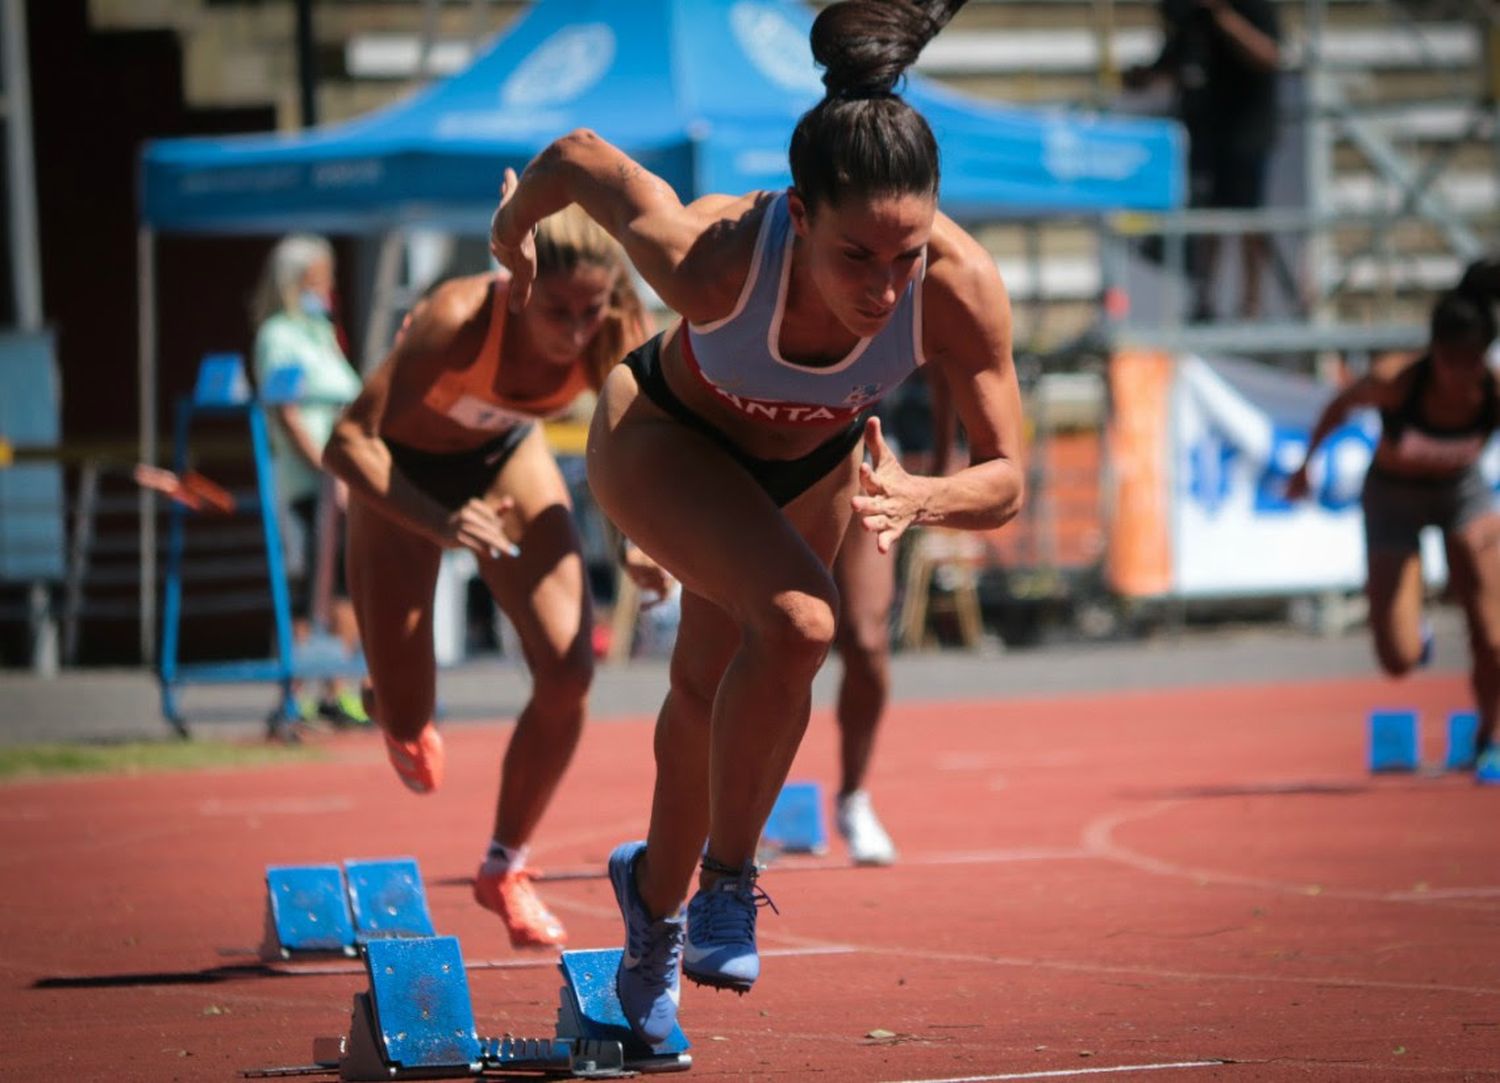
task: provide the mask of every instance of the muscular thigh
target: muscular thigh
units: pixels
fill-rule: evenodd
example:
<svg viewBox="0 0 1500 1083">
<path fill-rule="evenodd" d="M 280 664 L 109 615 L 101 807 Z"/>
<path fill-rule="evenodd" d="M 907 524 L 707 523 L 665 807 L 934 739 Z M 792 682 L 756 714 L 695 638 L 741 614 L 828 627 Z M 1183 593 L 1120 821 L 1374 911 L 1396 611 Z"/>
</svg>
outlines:
<svg viewBox="0 0 1500 1083">
<path fill-rule="evenodd" d="M 496 501 L 508 497 L 515 504 L 505 517 L 506 531 L 520 549 L 520 556 L 481 560 L 481 573 L 491 592 L 521 636 L 528 659 L 535 663 L 534 653 L 542 650 L 555 657 L 574 649 L 581 632 L 586 629 L 587 599 L 579 539 L 567 486 L 538 426 L 518 447 L 492 484 L 486 498 Z"/>
<path fill-rule="evenodd" d="M 670 418 L 638 394 L 632 374 L 622 366 L 611 375 L 589 434 L 589 478 L 595 497 L 617 526 L 690 590 L 736 617 L 778 592 L 799 591 L 823 597 L 829 590 L 828 568 L 851 515 L 849 504 L 857 478 L 858 448 L 852 450 L 847 460 L 784 508 L 779 508 L 741 465 L 711 438 Z"/>
<path fill-rule="evenodd" d="M 348 512 L 346 555 L 351 599 L 357 614 L 362 642 L 373 659 L 412 648 L 432 651 L 431 619 L 432 603 L 441 551 L 437 545 L 401 527 L 360 500 L 351 500 Z"/>
<path fill-rule="evenodd" d="M 1445 539 L 1451 584 L 1472 621 L 1486 630 L 1495 641 L 1500 642 L 1500 514 L 1488 513 L 1472 521 Z"/>
<path fill-rule="evenodd" d="M 895 552 L 881 554 L 877 545 L 877 535 L 864 529 L 856 522 L 850 524 L 835 558 L 833 569 L 841 603 L 841 632 L 846 633 L 858 622 L 878 622 L 882 625 L 887 620 L 894 597 L 895 571 Z"/>
</svg>

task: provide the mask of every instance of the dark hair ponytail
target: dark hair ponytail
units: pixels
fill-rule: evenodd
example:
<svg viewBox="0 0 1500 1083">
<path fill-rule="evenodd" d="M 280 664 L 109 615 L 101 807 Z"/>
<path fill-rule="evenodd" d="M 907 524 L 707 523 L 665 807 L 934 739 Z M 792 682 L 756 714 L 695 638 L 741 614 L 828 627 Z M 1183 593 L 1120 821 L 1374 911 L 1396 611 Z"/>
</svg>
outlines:
<svg viewBox="0 0 1500 1083">
<path fill-rule="evenodd" d="M 1495 313 L 1495 303 L 1500 300 L 1500 258 L 1479 259 L 1470 265 L 1456 287 L 1440 296 L 1432 310 L 1430 331 L 1433 342 L 1487 349 L 1500 333 Z"/>
<path fill-rule="evenodd" d="M 825 98 L 800 119 L 792 135 L 789 157 L 794 186 L 811 210 L 823 203 L 838 204 L 844 197 L 915 193 L 936 195 L 939 182 L 939 157 L 936 141 L 924 118 L 897 95 L 897 87 L 907 69 L 965 0 L 842 0 L 825 8 L 816 18 L 810 35 L 813 57 L 824 69 Z"/>
</svg>

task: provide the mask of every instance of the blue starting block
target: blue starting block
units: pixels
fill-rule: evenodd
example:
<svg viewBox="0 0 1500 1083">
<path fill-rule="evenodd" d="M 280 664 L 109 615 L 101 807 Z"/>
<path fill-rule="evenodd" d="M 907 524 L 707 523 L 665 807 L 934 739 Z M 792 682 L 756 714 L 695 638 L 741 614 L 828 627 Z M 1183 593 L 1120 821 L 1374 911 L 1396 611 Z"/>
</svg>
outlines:
<svg viewBox="0 0 1500 1083">
<path fill-rule="evenodd" d="M 382 939 L 436 936 L 416 859 L 406 858 L 345 861 L 342 867 L 334 865 L 268 867 L 265 933 L 261 953 L 264 958 L 291 958 L 295 955 L 338 953 L 353 956 L 367 943 Z"/>
<path fill-rule="evenodd" d="M 617 949 L 564 952 L 559 963 L 563 979 L 556 1031 L 558 1039 L 618 1044 L 622 1052 L 623 1067 L 627 1070 L 645 1072 L 685 1070 L 691 1066 L 690 1044 L 679 1027 L 675 1026 L 667 1040 L 655 1046 L 648 1045 L 636 1036 L 627 1022 L 616 993 L 615 980 L 622 953 Z"/>
<path fill-rule="evenodd" d="M 562 968 L 564 983 L 557 1035 L 550 1038 L 483 1038 L 477 1033 L 466 973 L 456 937 L 371 941 L 364 950 L 369 989 L 354 996 L 350 1034 L 344 1039 L 316 1039 L 313 1066 L 252 1071 L 249 1076 L 335 1071 L 346 1081 L 475 1077 L 491 1073 L 528 1073 L 571 1078 L 619 1078 L 645 1071 L 681 1070 L 690 1066 L 686 1039 L 674 1033 L 670 1052 L 642 1049 L 625 1023 L 612 989 L 619 951 L 564 953 Z"/>
<path fill-rule="evenodd" d="M 1371 772 L 1414 772 L 1419 766 L 1419 728 L 1417 712 L 1409 710 L 1374 710 L 1369 717 L 1369 768 Z"/>
<path fill-rule="evenodd" d="M 356 939 L 361 942 L 380 938 L 403 937 L 434 937 L 436 933 L 431 920 L 420 871 L 414 858 L 372 860 L 349 860 L 344 863 Z"/>
<path fill-rule="evenodd" d="M 1456 711 L 1449 714 L 1447 736 L 1448 740 L 1444 768 L 1450 771 L 1462 771 L 1474 768 L 1476 761 L 1476 744 L 1479 727 L 1479 720 L 1476 712 Z"/>
<path fill-rule="evenodd" d="M 761 837 L 761 849 L 771 854 L 782 853 L 823 855 L 828 852 L 828 836 L 825 824 L 822 786 L 814 781 L 790 781 L 784 784 L 773 807 Z"/>
<path fill-rule="evenodd" d="M 266 944 L 284 957 L 297 953 L 339 952 L 354 955 L 355 934 L 342 871 L 337 865 L 296 867 L 271 866 L 267 868 Z"/>
</svg>

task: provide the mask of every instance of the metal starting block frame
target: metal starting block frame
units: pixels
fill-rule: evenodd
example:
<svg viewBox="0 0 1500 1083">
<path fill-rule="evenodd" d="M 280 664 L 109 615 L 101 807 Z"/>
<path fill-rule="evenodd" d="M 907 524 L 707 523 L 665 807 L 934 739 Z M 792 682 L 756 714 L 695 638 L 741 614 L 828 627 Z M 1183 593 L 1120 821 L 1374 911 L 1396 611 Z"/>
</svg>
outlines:
<svg viewBox="0 0 1500 1083">
<path fill-rule="evenodd" d="M 247 1077 L 268 1078 L 335 1073 L 349 1083 L 401 1080 L 481 1077 L 489 1073 L 531 1073 L 556 1078 L 608 1079 L 629 1077 L 641 1072 L 680 1071 L 691 1067 L 687 1040 L 677 1028 L 668 1041 L 653 1049 L 638 1040 L 627 1025 L 613 988 L 619 950 L 565 952 L 560 965 L 563 981 L 556 1036 L 549 1038 L 483 1038 L 477 1034 L 467 977 L 457 938 L 452 937 L 370 940 L 363 949 L 370 989 L 353 997 L 351 1028 L 347 1037 L 315 1039 L 312 1065 L 246 1071 Z"/>
<path fill-rule="evenodd" d="M 435 936 L 420 870 L 414 857 L 345 861 L 343 865 L 273 866 L 266 869 L 267 898 L 262 957 L 290 959 L 295 956 L 336 954 L 355 956 L 363 945 L 379 939 Z"/>
</svg>

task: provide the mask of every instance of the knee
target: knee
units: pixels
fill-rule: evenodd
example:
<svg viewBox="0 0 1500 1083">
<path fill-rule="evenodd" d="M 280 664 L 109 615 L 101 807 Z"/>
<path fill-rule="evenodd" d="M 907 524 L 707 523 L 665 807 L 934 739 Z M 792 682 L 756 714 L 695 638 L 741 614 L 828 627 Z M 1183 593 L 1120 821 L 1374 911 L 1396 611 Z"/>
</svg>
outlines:
<svg viewBox="0 0 1500 1083">
<path fill-rule="evenodd" d="M 1385 674 L 1393 678 L 1401 678 L 1406 676 L 1417 666 L 1419 659 L 1419 651 L 1404 650 L 1394 643 L 1380 641 L 1376 646 L 1376 654 L 1379 665 Z"/>
<path fill-rule="evenodd" d="M 707 728 L 723 667 L 717 667 L 711 675 L 698 666 L 684 651 L 674 651 L 670 665 L 669 679 L 672 715 Z"/>
<path fill-rule="evenodd" d="M 837 631 L 837 594 L 830 580 L 823 590 L 782 592 L 754 611 L 746 629 L 746 641 L 758 645 L 792 672 L 813 672 L 821 665 L 832 645 Z"/>
<path fill-rule="evenodd" d="M 414 739 L 433 718 L 435 707 L 435 690 L 431 687 L 391 687 L 389 682 L 375 681 L 373 689 L 374 717 L 383 729 L 397 739 Z"/>
<path fill-rule="evenodd" d="M 838 646 L 847 666 L 871 670 L 882 670 L 889 656 L 890 642 L 886 615 L 882 613 L 877 616 L 860 615 L 847 618 L 839 630 Z"/>
<path fill-rule="evenodd" d="M 536 661 L 532 669 L 534 698 L 555 706 L 572 706 L 584 704 L 591 687 L 594 674 L 594 658 L 585 643 L 582 647 L 576 646 L 564 654 Z"/>
<path fill-rule="evenodd" d="M 1476 674 L 1489 679 L 1500 674 L 1500 632 L 1492 633 L 1487 630 L 1474 630 L 1470 636 L 1470 647 L 1472 666 Z"/>
</svg>

